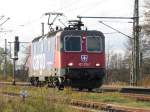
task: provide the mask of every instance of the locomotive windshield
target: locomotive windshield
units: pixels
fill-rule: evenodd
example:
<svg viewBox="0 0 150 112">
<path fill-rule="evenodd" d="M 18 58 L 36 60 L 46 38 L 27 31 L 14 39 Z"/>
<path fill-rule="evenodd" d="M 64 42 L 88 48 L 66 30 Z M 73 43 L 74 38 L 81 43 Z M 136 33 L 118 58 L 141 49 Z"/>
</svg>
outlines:
<svg viewBox="0 0 150 112">
<path fill-rule="evenodd" d="M 102 41 L 100 37 L 98 36 L 88 36 L 87 39 L 87 51 L 92 52 L 100 52 L 102 48 L 102 46 L 101 41 Z"/>
<path fill-rule="evenodd" d="M 76 52 L 81 51 L 81 37 L 75 36 L 67 36 L 67 38 L 66 36 L 64 40 L 65 48 L 64 46 L 65 51 L 75 51 Z"/>
</svg>

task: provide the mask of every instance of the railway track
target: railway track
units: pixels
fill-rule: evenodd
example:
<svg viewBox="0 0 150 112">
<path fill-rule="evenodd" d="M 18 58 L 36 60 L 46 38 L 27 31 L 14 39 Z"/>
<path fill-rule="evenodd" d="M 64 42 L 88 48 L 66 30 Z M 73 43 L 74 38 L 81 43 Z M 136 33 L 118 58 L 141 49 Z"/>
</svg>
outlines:
<svg viewBox="0 0 150 112">
<path fill-rule="evenodd" d="M 80 111 L 81 112 L 104 112 L 106 111 L 101 111 L 93 109 L 86 108 L 82 107 L 72 106 L 70 107 Z"/>
<path fill-rule="evenodd" d="M 130 87 L 121 87 L 119 86 L 115 87 L 117 86 L 111 86 L 105 85 L 100 88 L 96 89 L 90 92 L 102 93 L 100 92 L 113 92 L 128 93 L 141 94 L 145 94 L 150 95 L 150 88 L 138 87 L 128 86 Z M 25 82 L 16 82 L 16 84 L 14 85 L 21 86 L 31 86 L 31 83 Z M 0 82 L 0 85 L 12 85 L 12 82 Z M 88 91 L 83 91 L 86 92 Z"/>
<path fill-rule="evenodd" d="M 102 86 L 100 89 L 96 89 L 92 91 L 91 92 L 93 93 L 97 93 L 112 92 L 120 92 L 123 96 L 135 99 L 138 101 L 150 101 L 150 88 L 146 88 L 138 87 L 140 88 L 136 87 L 122 87 L 108 86 L 104 85 L 106 86 Z M 31 86 L 31 84 L 29 83 L 20 82 L 16 82 L 16 86 Z M 12 82 L 0 82 L 0 85 L 12 85 Z M 84 90 L 82 91 L 79 92 L 88 92 L 90 91 Z"/>
<path fill-rule="evenodd" d="M 20 86 L 31 86 L 31 84 L 27 82 L 16 82 L 15 85 Z M 13 85 L 13 83 L 11 82 L 0 82 L 0 85 Z"/>
<path fill-rule="evenodd" d="M 86 101 L 73 99 L 71 101 L 71 105 L 87 108 L 89 108 L 97 110 L 101 110 L 109 112 L 150 112 L 150 110 L 142 109 L 138 108 L 134 108 L 123 106 L 116 105 L 112 104 L 102 103 L 96 102 Z"/>
<path fill-rule="evenodd" d="M 55 97 L 48 97 L 48 99 L 46 100 L 62 103 L 60 102 L 65 103 L 63 102 L 67 101 L 66 103 L 70 106 L 71 106 L 76 109 L 82 110 L 82 112 L 98 112 L 102 111 L 107 112 L 150 112 L 150 110 L 149 109 L 133 108 L 134 107 L 121 106 L 114 104 L 103 103 L 90 101 L 80 100 L 73 99 L 69 99 L 69 100 L 65 98 Z M 0 93 L 0 95 L 3 95 L 9 97 L 20 97 L 20 94 L 14 93 L 2 92 L 4 93 Z M 34 98 L 34 96 L 27 96 L 30 97 Z"/>
<path fill-rule="evenodd" d="M 150 99 L 150 95 L 140 94 L 126 93 L 121 93 L 123 96 L 134 99 L 138 101 L 148 101 L 149 103 Z"/>
</svg>

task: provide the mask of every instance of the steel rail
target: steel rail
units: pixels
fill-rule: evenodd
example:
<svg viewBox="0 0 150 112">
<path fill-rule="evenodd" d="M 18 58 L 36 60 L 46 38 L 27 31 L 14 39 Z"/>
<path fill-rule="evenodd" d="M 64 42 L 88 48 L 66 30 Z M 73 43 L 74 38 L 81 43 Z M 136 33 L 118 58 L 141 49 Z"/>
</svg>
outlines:
<svg viewBox="0 0 150 112">
<path fill-rule="evenodd" d="M 71 106 L 74 106 L 78 108 L 83 108 L 87 110 L 104 111 L 115 112 L 150 112 L 150 109 L 145 109 L 132 107 L 122 106 L 114 104 L 102 103 L 98 102 L 94 102 L 82 100 L 71 99 L 65 103 Z M 66 101 L 66 99 L 64 98 L 60 98 L 62 99 L 55 97 L 56 98 L 52 97 L 48 97 L 48 100 L 51 101 L 59 102 L 60 103 Z M 1 95 L 13 97 L 20 97 L 20 94 L 14 93 L 13 93 L 4 92 L 0 94 Z"/>
</svg>

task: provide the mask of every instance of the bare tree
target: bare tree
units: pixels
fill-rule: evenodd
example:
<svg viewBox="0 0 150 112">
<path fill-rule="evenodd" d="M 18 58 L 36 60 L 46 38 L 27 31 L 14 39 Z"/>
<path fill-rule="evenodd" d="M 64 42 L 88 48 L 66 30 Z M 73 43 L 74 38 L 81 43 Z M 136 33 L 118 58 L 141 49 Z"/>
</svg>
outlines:
<svg viewBox="0 0 150 112">
<path fill-rule="evenodd" d="M 109 59 L 109 63 L 108 61 L 107 63 L 107 67 L 108 65 L 107 70 L 107 79 L 110 84 L 113 83 L 119 82 L 123 82 L 128 83 L 129 81 L 129 72 L 128 68 L 129 69 L 128 65 L 128 61 L 127 59 L 123 54 L 119 53 L 114 53 L 114 51 L 112 51 L 110 55 L 109 53 L 109 56 L 110 57 L 106 59 L 108 60 Z M 107 53 L 107 57 L 108 57 L 108 54 Z"/>
<path fill-rule="evenodd" d="M 143 1 L 145 2 L 145 6 L 144 4 L 145 8 L 144 19 L 144 24 L 142 28 L 143 28 L 144 33 L 148 36 L 150 35 L 150 1 L 148 0 Z"/>
</svg>

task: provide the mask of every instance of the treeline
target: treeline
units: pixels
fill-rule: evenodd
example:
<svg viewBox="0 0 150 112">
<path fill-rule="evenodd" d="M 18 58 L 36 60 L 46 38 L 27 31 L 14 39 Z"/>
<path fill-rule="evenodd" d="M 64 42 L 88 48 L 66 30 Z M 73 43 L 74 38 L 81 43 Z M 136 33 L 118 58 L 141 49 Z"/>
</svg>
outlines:
<svg viewBox="0 0 150 112">
<path fill-rule="evenodd" d="M 10 58 L 9 58 L 7 54 L 6 56 L 6 69 L 5 66 L 5 54 L 4 49 L 0 47 L 0 75 L 4 74 L 4 68 L 6 72 L 6 75 L 12 75 L 12 64 Z"/>
<path fill-rule="evenodd" d="M 130 84 L 132 68 L 131 54 L 125 53 L 127 54 L 116 53 L 110 52 L 112 53 L 106 54 L 106 76 L 105 81 L 107 84 L 120 83 L 129 85 Z M 143 60 L 141 64 L 140 62 L 140 78 L 139 83 L 142 83 L 145 79 L 149 78 L 150 80 L 150 59 L 147 60 Z"/>
</svg>

